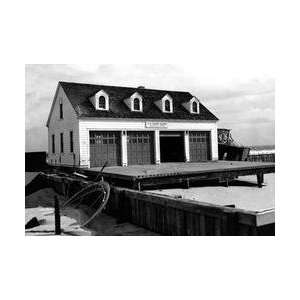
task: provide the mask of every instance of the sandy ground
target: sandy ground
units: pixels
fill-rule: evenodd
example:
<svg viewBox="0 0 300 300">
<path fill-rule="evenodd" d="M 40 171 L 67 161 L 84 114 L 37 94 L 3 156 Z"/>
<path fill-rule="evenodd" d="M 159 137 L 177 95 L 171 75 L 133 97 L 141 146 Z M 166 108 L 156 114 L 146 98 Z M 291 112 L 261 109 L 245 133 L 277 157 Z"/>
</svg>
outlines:
<svg viewBox="0 0 300 300">
<path fill-rule="evenodd" d="M 54 235 L 54 230 L 55 226 L 54 223 L 54 209 L 50 207 L 37 207 L 35 208 L 30 208 L 26 209 L 26 218 L 25 216 L 26 221 L 31 219 L 32 217 L 36 217 L 40 221 L 41 225 L 30 229 L 27 229 L 25 233 L 27 235 Z M 61 215 L 61 221 L 62 235 L 77 235 L 75 236 L 84 235 L 92 235 L 92 232 L 83 228 L 81 228 L 76 219 L 71 218 L 67 215 Z"/>
<path fill-rule="evenodd" d="M 60 203 L 64 203 L 64 198 L 56 194 L 53 189 L 47 188 L 38 191 L 30 195 L 25 198 L 25 224 L 34 217 L 38 219 L 41 225 L 30 229 L 26 229 L 25 232 L 26 235 L 54 235 L 54 231 L 55 227 L 54 222 L 54 212 L 53 203 L 54 195 L 57 195 Z M 79 223 L 76 219 L 74 213 L 70 214 L 68 210 L 61 210 L 61 221 L 62 235 L 92 235 L 91 231 L 80 227 Z"/>
<path fill-rule="evenodd" d="M 116 218 L 103 214 L 98 215 L 87 227 L 81 227 L 80 225 L 83 220 L 86 220 L 86 215 L 82 210 L 78 209 L 67 208 L 61 210 L 61 221 L 62 235 L 73 235 L 77 236 L 88 235 L 98 235 L 107 236 L 122 235 L 126 236 L 131 235 L 137 236 L 138 235 L 156 235 L 156 234 L 141 227 L 128 223 L 118 223 Z M 25 197 L 25 224 L 31 219 L 36 216 L 42 225 L 29 229 L 25 230 L 25 235 L 54 235 L 55 226 L 54 223 L 54 196 L 57 196 L 61 204 L 63 204 L 65 200 L 62 196 L 58 195 L 52 188 L 45 188 Z M 28 183 L 39 173 L 26 173 L 26 183 Z"/>
<path fill-rule="evenodd" d="M 188 199 L 220 205 L 226 205 L 235 204 L 237 209 L 238 208 L 254 211 L 261 211 L 273 208 L 275 208 L 275 174 L 265 174 L 264 179 L 266 185 L 262 188 L 258 188 L 256 176 L 245 176 L 241 177 L 236 181 L 231 183 L 229 187 L 220 186 L 219 184 L 204 185 L 197 187 L 192 187 L 189 189 L 183 189 L 179 188 L 156 190 L 150 193 L 154 193 L 180 197 Z"/>
</svg>

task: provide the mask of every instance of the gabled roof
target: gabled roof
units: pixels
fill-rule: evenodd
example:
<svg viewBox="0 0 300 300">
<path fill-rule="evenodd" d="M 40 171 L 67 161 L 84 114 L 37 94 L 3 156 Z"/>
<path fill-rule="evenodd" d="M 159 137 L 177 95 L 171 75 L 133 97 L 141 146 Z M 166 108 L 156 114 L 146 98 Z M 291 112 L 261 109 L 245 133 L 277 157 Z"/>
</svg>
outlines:
<svg viewBox="0 0 300 300">
<path fill-rule="evenodd" d="M 181 104 L 188 101 L 193 97 L 190 93 L 186 92 L 160 90 L 126 87 L 87 84 L 78 83 L 59 82 L 65 93 L 72 105 L 78 117 L 120 118 L 132 118 L 155 119 L 170 119 L 193 120 L 211 120 L 215 121 L 219 119 L 214 115 L 205 107 L 200 102 L 200 114 L 198 115 L 189 113 Z M 109 111 L 100 111 L 95 109 L 89 98 L 101 90 L 104 90 L 109 96 Z M 124 99 L 128 98 L 137 91 L 143 98 L 143 112 L 134 112 L 130 111 L 124 102 Z M 164 113 L 156 106 L 154 102 L 164 97 L 167 93 L 173 98 L 173 113 Z"/>
</svg>

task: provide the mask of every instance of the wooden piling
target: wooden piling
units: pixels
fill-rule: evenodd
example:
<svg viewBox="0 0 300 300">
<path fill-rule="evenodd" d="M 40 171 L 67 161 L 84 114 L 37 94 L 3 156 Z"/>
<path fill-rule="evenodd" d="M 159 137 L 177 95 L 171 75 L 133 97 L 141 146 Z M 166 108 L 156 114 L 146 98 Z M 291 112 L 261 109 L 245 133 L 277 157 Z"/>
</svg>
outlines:
<svg viewBox="0 0 300 300">
<path fill-rule="evenodd" d="M 260 173 L 257 173 L 257 183 L 259 188 L 262 188 L 264 180 L 264 174 L 262 172 L 258 172 Z"/>
<path fill-rule="evenodd" d="M 60 235 L 61 233 L 61 227 L 60 216 L 60 212 L 59 201 L 57 196 L 54 196 L 54 208 L 55 212 L 54 210 L 55 216 L 55 235 Z"/>
</svg>

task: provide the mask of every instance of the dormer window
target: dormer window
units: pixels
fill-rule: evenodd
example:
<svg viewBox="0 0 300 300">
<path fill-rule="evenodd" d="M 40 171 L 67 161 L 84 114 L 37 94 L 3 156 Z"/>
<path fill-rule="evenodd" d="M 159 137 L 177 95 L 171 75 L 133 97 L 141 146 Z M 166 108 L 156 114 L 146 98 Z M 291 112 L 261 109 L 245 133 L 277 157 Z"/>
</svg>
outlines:
<svg viewBox="0 0 300 300">
<path fill-rule="evenodd" d="M 156 106 L 164 113 L 173 113 L 173 100 L 170 95 L 166 94 L 163 98 L 155 102 Z"/>
<path fill-rule="evenodd" d="M 133 110 L 136 111 L 141 111 L 141 99 L 137 98 L 134 98 L 133 103 Z"/>
<path fill-rule="evenodd" d="M 96 110 L 107 111 L 109 110 L 109 97 L 107 93 L 103 90 L 97 92 L 94 96 L 90 97 L 90 100 L 94 106 Z"/>
<path fill-rule="evenodd" d="M 98 100 L 98 108 L 101 109 L 106 109 L 106 100 L 104 96 L 100 96 Z"/>
<path fill-rule="evenodd" d="M 131 111 L 136 112 L 142 112 L 143 110 L 143 99 L 141 95 L 137 92 L 136 92 L 128 98 L 124 100 L 125 103 Z"/>
<path fill-rule="evenodd" d="M 199 114 L 200 112 L 200 101 L 195 97 L 193 97 L 193 98 L 186 102 L 182 103 L 182 104 L 186 109 L 188 111 L 192 114 Z"/>
<path fill-rule="evenodd" d="M 171 107 L 170 100 L 165 100 L 164 105 L 165 105 L 164 109 L 166 112 L 170 112 L 171 111 Z"/>
<path fill-rule="evenodd" d="M 192 110 L 191 112 L 194 113 L 198 114 L 199 112 L 199 103 L 195 101 L 192 102 L 192 108 L 191 106 Z"/>
</svg>

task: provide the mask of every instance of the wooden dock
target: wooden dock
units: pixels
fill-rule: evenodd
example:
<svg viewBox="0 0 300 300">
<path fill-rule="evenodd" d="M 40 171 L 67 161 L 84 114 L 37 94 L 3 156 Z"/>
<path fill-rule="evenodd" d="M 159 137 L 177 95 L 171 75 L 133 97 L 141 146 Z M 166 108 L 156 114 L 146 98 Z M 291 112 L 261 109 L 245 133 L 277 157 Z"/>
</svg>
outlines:
<svg viewBox="0 0 300 300">
<path fill-rule="evenodd" d="M 188 189 L 191 181 L 216 180 L 227 185 L 228 185 L 230 181 L 239 177 L 239 176 L 256 175 L 257 179 L 258 187 L 262 187 L 264 174 L 275 172 L 275 163 L 239 161 L 223 161 L 214 161 L 194 163 L 166 163 L 158 165 L 137 165 L 125 167 L 115 166 L 105 168 L 101 175 L 106 180 L 110 182 L 124 183 L 134 189 L 141 190 L 147 187 L 152 187 L 164 184 L 178 183 L 183 184 Z M 88 175 L 96 176 L 101 170 L 101 168 L 82 169 L 82 171 Z"/>
<path fill-rule="evenodd" d="M 118 186 L 112 186 L 111 195 L 106 207 L 105 213 L 113 216 L 117 218 L 119 223 L 128 222 L 145 228 L 156 233 L 164 235 L 275 235 L 275 209 L 271 207 L 267 209 L 261 209 L 256 211 L 236 207 L 229 205 L 222 205 L 165 195 L 160 194 L 150 191 L 138 191 Z M 58 193 L 66 197 L 70 197 L 85 186 L 94 182 L 84 180 L 73 175 L 52 172 L 48 174 L 41 174 L 45 182 L 50 186 Z M 267 167 L 263 170 L 255 168 L 253 170 L 261 172 L 268 172 Z M 94 175 L 99 175 L 96 171 Z"/>
</svg>

